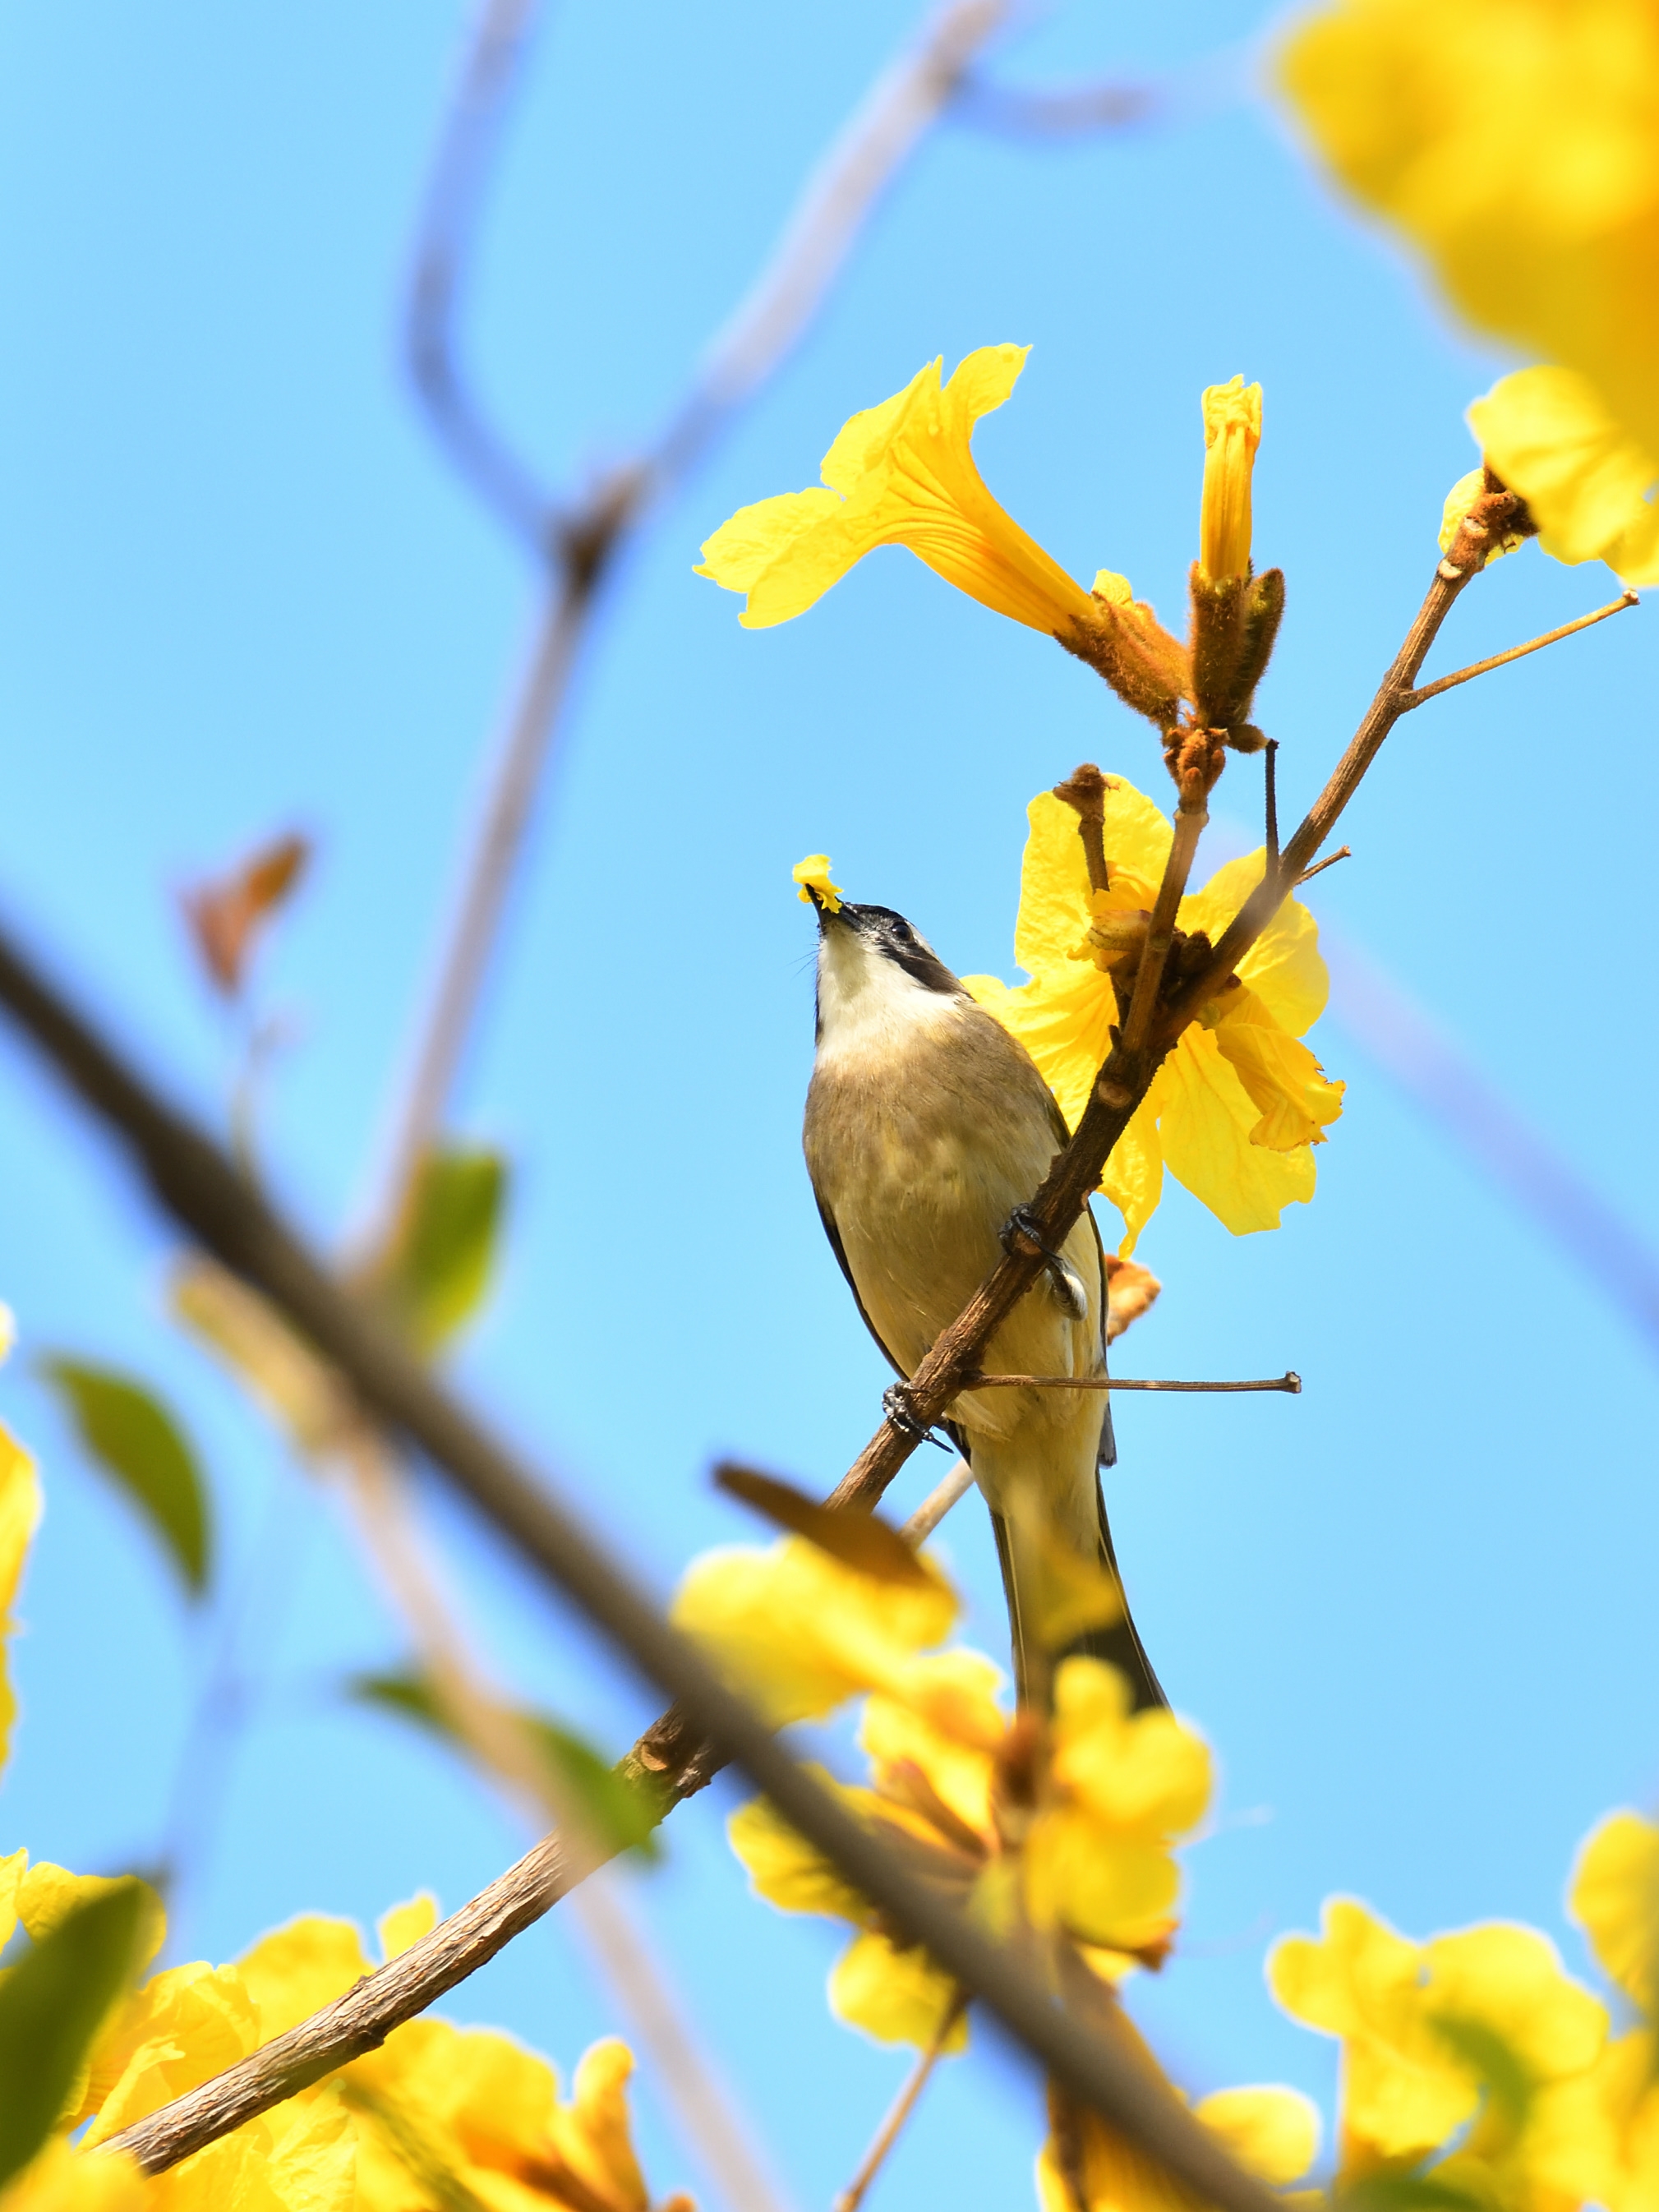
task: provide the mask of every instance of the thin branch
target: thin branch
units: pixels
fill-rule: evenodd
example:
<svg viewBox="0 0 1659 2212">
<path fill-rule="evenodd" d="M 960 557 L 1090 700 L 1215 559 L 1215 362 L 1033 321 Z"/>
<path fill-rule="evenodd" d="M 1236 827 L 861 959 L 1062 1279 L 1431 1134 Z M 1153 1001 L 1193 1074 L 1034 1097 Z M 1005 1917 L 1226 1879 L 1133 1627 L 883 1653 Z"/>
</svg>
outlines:
<svg viewBox="0 0 1659 2212">
<path fill-rule="evenodd" d="M 882 72 L 806 182 L 764 269 L 706 349 L 688 394 L 655 449 L 653 465 L 664 474 L 677 474 L 689 465 L 721 420 L 757 392 L 783 362 L 816 314 L 862 229 L 927 131 L 959 92 L 968 69 L 1012 13 L 1012 0 L 953 0 L 934 15 L 918 40 Z"/>
<path fill-rule="evenodd" d="M 410 374 L 434 433 L 459 471 L 511 530 L 544 559 L 549 555 L 558 509 L 553 496 L 489 421 L 470 391 L 456 360 L 453 321 L 484 191 L 499 147 L 507 103 L 515 88 L 538 0 L 483 0 L 439 141 L 419 223 L 405 309 L 405 347 Z"/>
<path fill-rule="evenodd" d="M 422 1161 L 440 1127 L 467 1042 L 556 721 L 586 620 L 589 593 L 563 579 L 550 587 L 525 679 L 515 703 L 486 799 L 406 1085 L 402 1092 L 374 1220 L 361 1241 L 368 1253 L 380 1255 L 391 1247 Z"/>
<path fill-rule="evenodd" d="M 1253 39 L 1219 49 L 1160 77 L 1135 82 L 1113 77 L 1048 85 L 1020 86 L 973 75 L 964 82 L 951 118 L 960 126 L 1030 143 L 1062 144 L 1111 132 L 1127 132 L 1154 123 L 1191 122 L 1241 102 L 1251 95 L 1257 76 L 1261 41 Z"/>
<path fill-rule="evenodd" d="M 1345 845 L 1331 854 L 1306 869 L 1296 878 L 1292 889 L 1298 889 L 1326 870 L 1352 855 L 1351 848 Z"/>
<path fill-rule="evenodd" d="M 765 1721 L 665 1620 L 649 1596 L 556 1498 L 547 1484 L 410 1355 L 374 1311 L 341 1286 L 204 1133 L 170 1108 L 3 932 L 0 935 L 0 1004 L 123 1145 L 173 1218 L 268 1297 L 346 1380 L 368 1411 L 423 1455 L 515 1547 L 550 1589 L 562 1592 L 647 1675 L 679 1700 L 696 1726 L 908 1942 L 919 1945 L 1063 2087 L 1107 2118 L 1177 2180 L 1228 2212 L 1268 2212 L 1276 2201 L 1165 2088 L 1153 2084 L 1127 2030 L 1114 2039 L 1061 2013 L 1030 1966 L 920 1880 L 777 1741 Z M 220 2101 L 220 2125 L 185 2130 L 160 2113 L 114 2138 L 149 2172 L 158 2172 L 301 2084 L 289 2076 L 274 2085 L 261 2069 L 267 2051 L 208 2086 L 216 2094 L 251 2071 L 258 2085 L 251 2099 Z M 312 2081 L 339 2062 L 333 2051 L 303 2077 Z"/>
<path fill-rule="evenodd" d="M 899 1531 L 902 1540 L 918 1549 L 975 1482 L 969 1463 L 959 1460 L 905 1522 Z"/>
<path fill-rule="evenodd" d="M 1482 493 L 1462 522 L 1452 556 L 1443 558 L 1408 634 L 1340 761 L 1280 856 L 1279 866 L 1267 875 L 1216 945 L 1210 961 L 1182 989 L 1167 1016 L 1163 1032 L 1172 1038 L 1230 977 L 1245 952 L 1267 927 L 1297 880 L 1314 860 L 1397 720 L 1408 710 L 1413 685 L 1428 652 L 1461 592 L 1482 568 L 1485 546 L 1526 513 L 1522 501 L 1508 491 Z"/>
<path fill-rule="evenodd" d="M 882 2123 L 851 2183 L 835 2199 L 831 2212 L 857 2212 L 915 2106 L 966 2007 L 966 1997 L 958 1991 L 927 2048 L 921 2054 Z"/>
<path fill-rule="evenodd" d="M 1242 1393 L 1277 1392 L 1298 1395 L 1303 1389 L 1300 1376 L 1289 1370 L 1282 1377 L 1237 1381 L 1187 1381 L 1095 1376 L 1085 1377 L 1001 1373 L 973 1375 L 963 1387 L 976 1391 L 989 1388 L 1030 1388 L 1107 1391 L 1139 1391 L 1175 1393 Z"/>
<path fill-rule="evenodd" d="M 1480 676 L 1527 656 L 1639 604 L 1639 594 L 1628 589 L 1618 599 L 1506 651 L 1487 658 L 1408 692 L 1400 711 L 1411 711 L 1429 699 Z"/>
</svg>

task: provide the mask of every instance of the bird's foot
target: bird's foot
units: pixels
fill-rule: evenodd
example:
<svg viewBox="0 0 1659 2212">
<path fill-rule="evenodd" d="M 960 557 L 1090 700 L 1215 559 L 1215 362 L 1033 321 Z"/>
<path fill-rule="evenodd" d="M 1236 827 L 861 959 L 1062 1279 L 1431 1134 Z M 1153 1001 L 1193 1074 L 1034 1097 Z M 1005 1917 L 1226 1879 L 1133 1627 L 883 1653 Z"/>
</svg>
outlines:
<svg viewBox="0 0 1659 2212">
<path fill-rule="evenodd" d="M 910 1388 L 906 1382 L 896 1382 L 884 1392 L 882 1402 L 884 1415 L 889 1423 L 901 1432 L 947 1450 L 952 1448 L 915 1418 L 912 1410 Z"/>
<path fill-rule="evenodd" d="M 1004 1249 L 1012 1257 L 1023 1244 L 1034 1249 L 1042 1257 L 1055 1297 L 1073 1320 L 1081 1320 L 1087 1313 L 1087 1294 L 1081 1281 L 1063 1255 L 1047 1243 L 1031 1208 L 1022 1204 L 1012 1210 L 998 1238 Z"/>
</svg>

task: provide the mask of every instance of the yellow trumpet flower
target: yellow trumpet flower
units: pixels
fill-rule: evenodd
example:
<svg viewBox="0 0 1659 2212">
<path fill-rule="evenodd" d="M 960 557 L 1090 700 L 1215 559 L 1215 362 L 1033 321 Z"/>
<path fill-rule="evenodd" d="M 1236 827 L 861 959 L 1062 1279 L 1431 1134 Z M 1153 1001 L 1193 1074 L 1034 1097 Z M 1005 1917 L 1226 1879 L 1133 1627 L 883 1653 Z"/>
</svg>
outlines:
<svg viewBox="0 0 1659 2212">
<path fill-rule="evenodd" d="M 865 555 L 884 544 L 903 544 L 955 586 L 1000 613 L 1051 635 L 1094 622 L 1092 597 L 1006 514 L 985 486 L 971 453 L 971 436 L 977 420 L 1008 399 L 1030 349 L 1006 344 L 983 348 L 968 356 L 943 385 L 939 358 L 926 365 L 901 392 L 849 419 L 823 459 L 822 485 L 740 508 L 704 545 L 700 574 L 749 597 L 741 621 L 748 628 L 772 627 L 805 612 Z"/>
</svg>

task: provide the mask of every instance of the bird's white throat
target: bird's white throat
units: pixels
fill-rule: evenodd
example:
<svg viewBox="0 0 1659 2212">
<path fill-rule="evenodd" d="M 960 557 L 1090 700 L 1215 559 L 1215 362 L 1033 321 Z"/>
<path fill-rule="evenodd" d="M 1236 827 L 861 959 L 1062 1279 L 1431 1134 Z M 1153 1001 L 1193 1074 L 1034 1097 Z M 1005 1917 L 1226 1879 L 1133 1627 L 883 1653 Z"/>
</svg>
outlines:
<svg viewBox="0 0 1659 2212">
<path fill-rule="evenodd" d="M 961 1007 L 957 997 L 928 988 L 898 963 L 873 948 L 856 929 L 832 924 L 824 929 L 819 945 L 817 975 L 820 1032 L 817 1054 L 820 1064 L 854 1062 L 874 1054 L 886 1060 L 923 1034 L 935 1033 L 960 1019 Z"/>
</svg>

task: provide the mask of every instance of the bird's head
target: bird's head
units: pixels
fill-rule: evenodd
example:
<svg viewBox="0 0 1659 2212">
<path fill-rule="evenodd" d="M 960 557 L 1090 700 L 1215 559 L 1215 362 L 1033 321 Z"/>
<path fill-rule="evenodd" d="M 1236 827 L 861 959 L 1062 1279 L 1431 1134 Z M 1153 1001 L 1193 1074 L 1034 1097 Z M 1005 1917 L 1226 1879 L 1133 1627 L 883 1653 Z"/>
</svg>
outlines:
<svg viewBox="0 0 1659 2212">
<path fill-rule="evenodd" d="M 810 885 L 807 890 L 818 916 L 817 1034 L 821 1047 L 851 1043 L 855 1036 L 894 1035 L 919 1023 L 934 1021 L 945 1006 L 966 997 L 960 981 L 904 916 L 887 908 L 831 900 Z"/>
</svg>

